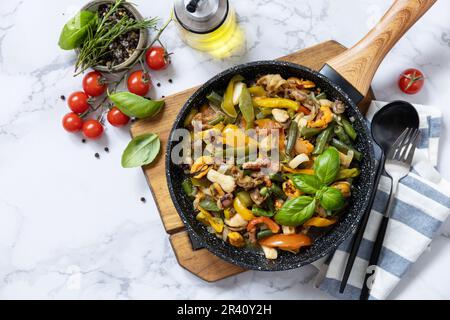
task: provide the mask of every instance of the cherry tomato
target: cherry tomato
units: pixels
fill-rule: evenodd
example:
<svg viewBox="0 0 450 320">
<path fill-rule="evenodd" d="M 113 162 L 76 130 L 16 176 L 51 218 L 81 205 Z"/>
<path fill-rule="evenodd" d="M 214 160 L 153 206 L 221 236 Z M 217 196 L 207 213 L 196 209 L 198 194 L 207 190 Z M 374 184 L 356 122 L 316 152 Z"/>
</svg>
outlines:
<svg viewBox="0 0 450 320">
<path fill-rule="evenodd" d="M 107 89 L 107 85 L 105 84 L 104 79 L 101 73 L 97 71 L 92 71 L 85 75 L 85 76 L 82 83 L 84 92 L 90 96 L 95 97 L 102 95 L 106 90 Z"/>
<path fill-rule="evenodd" d="M 124 126 L 125 125 L 129 122 L 130 118 L 119 110 L 117 107 L 112 107 L 109 111 L 107 115 L 107 119 L 110 124 L 116 127 Z"/>
<path fill-rule="evenodd" d="M 103 126 L 98 120 L 90 119 L 86 121 L 85 121 L 82 128 L 83 134 L 86 138 L 92 139 L 96 139 L 100 138 L 103 132 Z"/>
<path fill-rule="evenodd" d="M 88 110 L 90 106 L 89 102 L 89 98 L 87 94 L 81 91 L 78 91 L 71 94 L 68 99 L 68 105 L 70 109 L 74 112 L 79 114 L 83 113 Z"/>
<path fill-rule="evenodd" d="M 419 92 L 423 88 L 425 79 L 423 74 L 420 70 L 414 69 L 409 69 L 404 71 L 401 75 L 399 79 L 399 86 L 402 91 L 407 94 L 415 94 Z"/>
<path fill-rule="evenodd" d="M 156 70 L 160 70 L 166 68 L 169 63 L 170 59 L 169 61 L 168 55 L 164 48 L 158 46 L 154 46 L 154 47 L 149 48 L 147 52 L 146 53 L 146 60 L 147 64 L 151 69 Z"/>
<path fill-rule="evenodd" d="M 79 115 L 73 112 L 67 114 L 63 117 L 62 124 L 65 130 L 69 132 L 77 132 L 81 130 L 83 125 L 83 121 L 79 116 Z"/>
<path fill-rule="evenodd" d="M 130 74 L 128 78 L 127 85 L 129 91 L 140 96 L 145 96 L 148 92 L 151 86 L 150 75 L 149 77 L 148 73 L 142 71 L 141 69 Z"/>
</svg>

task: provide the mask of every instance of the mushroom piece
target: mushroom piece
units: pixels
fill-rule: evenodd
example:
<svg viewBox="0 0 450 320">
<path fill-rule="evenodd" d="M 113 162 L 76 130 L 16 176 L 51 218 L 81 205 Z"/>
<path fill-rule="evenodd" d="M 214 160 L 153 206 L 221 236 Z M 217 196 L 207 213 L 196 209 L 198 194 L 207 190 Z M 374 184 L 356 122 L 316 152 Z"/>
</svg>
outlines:
<svg viewBox="0 0 450 320">
<path fill-rule="evenodd" d="M 289 235 L 290 234 L 295 234 L 296 232 L 296 231 L 295 227 L 291 226 L 282 226 L 282 230 L 283 234 Z"/>
<path fill-rule="evenodd" d="M 253 201 L 255 204 L 260 205 L 265 201 L 266 197 L 265 197 L 260 194 L 260 191 L 257 187 L 250 192 L 250 197 Z"/>
<path fill-rule="evenodd" d="M 228 193 L 224 195 L 219 199 L 221 207 L 224 208 L 230 208 L 232 206 L 233 202 L 233 195 L 232 193 Z"/>
<path fill-rule="evenodd" d="M 247 226 L 248 222 L 244 219 L 242 217 L 240 214 L 236 213 L 234 216 L 229 219 L 225 219 L 225 223 L 228 227 L 233 228 L 244 228 Z"/>
<path fill-rule="evenodd" d="M 225 192 L 229 193 L 233 192 L 236 186 L 236 184 L 234 178 L 230 176 L 222 174 L 217 171 L 213 169 L 210 169 L 207 174 L 207 178 L 209 181 L 218 183 Z"/>
<path fill-rule="evenodd" d="M 262 251 L 263 249 L 264 254 L 267 259 L 273 260 L 277 259 L 278 256 L 277 251 L 276 249 L 267 247 L 263 245 L 261 245 Z"/>
<path fill-rule="evenodd" d="M 272 114 L 275 120 L 280 123 L 284 123 L 288 121 L 290 118 L 288 112 L 285 110 L 276 108 L 272 110 Z"/>
</svg>

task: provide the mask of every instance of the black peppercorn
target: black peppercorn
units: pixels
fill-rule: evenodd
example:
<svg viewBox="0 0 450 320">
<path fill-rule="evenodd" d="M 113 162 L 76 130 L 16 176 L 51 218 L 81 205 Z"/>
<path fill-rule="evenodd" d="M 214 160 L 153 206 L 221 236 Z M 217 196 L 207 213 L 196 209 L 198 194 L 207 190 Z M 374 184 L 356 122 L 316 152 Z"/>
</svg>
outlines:
<svg viewBox="0 0 450 320">
<path fill-rule="evenodd" d="M 65 95 L 61 95 L 60 98 L 62 101 L 65 101 L 66 99 Z"/>
<path fill-rule="evenodd" d="M 157 87 L 160 87 L 161 85 L 162 84 L 158 82 L 157 85 Z"/>
<path fill-rule="evenodd" d="M 144 203 L 146 202 L 146 199 L 143 197 L 142 198 L 141 196 L 140 201 Z"/>
<path fill-rule="evenodd" d="M 107 147 L 104 148 L 105 152 L 109 152 L 109 148 Z"/>
<path fill-rule="evenodd" d="M 173 83 L 173 80 L 171 79 L 168 80 L 169 83 Z"/>
<path fill-rule="evenodd" d="M 86 139 L 83 138 L 81 141 L 83 142 L 81 143 L 86 143 Z"/>
<path fill-rule="evenodd" d="M 100 154 L 99 153 L 95 153 L 95 156 L 98 160 L 100 158 Z"/>
</svg>

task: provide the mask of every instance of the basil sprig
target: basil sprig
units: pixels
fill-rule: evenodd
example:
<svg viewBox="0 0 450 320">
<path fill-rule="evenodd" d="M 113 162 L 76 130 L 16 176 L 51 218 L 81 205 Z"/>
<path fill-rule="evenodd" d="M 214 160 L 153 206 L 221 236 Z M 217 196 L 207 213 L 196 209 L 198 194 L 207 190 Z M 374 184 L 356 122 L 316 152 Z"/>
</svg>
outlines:
<svg viewBox="0 0 450 320">
<path fill-rule="evenodd" d="M 130 168 L 137 167 L 149 164 L 155 159 L 159 152 L 160 148 L 160 141 L 158 135 L 151 133 L 147 134 L 141 135 L 132 139 L 124 151 L 122 155 L 121 163 L 123 168 Z"/>
<path fill-rule="evenodd" d="M 312 197 L 306 196 L 302 196 L 293 199 L 286 202 L 280 210 L 275 216 L 275 219 L 278 224 L 286 226 L 296 226 L 300 225 L 304 223 L 312 217 L 314 213 L 316 205 L 316 199 Z"/>
<path fill-rule="evenodd" d="M 165 104 L 164 100 L 151 100 L 137 95 L 129 92 L 120 92 L 109 95 L 109 99 L 114 103 L 119 110 L 128 116 L 135 117 L 140 119 L 154 116 L 158 113 Z"/>
<path fill-rule="evenodd" d="M 316 158 L 314 165 L 315 175 L 295 174 L 288 176 L 297 188 L 310 196 L 303 196 L 287 201 L 275 216 L 276 222 L 282 225 L 291 226 L 297 226 L 301 225 L 311 218 L 314 214 L 317 202 L 326 210 L 332 211 L 341 209 L 345 204 L 345 200 L 341 192 L 336 188 L 328 186 L 337 179 L 340 169 L 340 161 L 338 152 L 334 147 L 330 147 Z"/>
<path fill-rule="evenodd" d="M 95 24 L 97 20 L 97 16 L 96 13 L 89 11 L 83 10 L 79 12 L 65 24 L 61 33 L 58 44 L 61 49 L 67 50 L 71 50 L 77 48 L 82 44 L 88 33 L 89 28 Z"/>
</svg>

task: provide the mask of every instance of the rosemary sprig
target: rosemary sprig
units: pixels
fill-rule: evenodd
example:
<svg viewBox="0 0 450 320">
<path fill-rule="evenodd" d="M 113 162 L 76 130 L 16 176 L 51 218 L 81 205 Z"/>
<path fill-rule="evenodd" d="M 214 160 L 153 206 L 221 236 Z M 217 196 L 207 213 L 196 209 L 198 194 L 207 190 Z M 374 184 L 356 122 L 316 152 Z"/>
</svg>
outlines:
<svg viewBox="0 0 450 320">
<path fill-rule="evenodd" d="M 116 0 L 116 2 L 111 6 L 107 12 L 101 19 L 97 18 L 97 21 L 89 28 L 87 36 L 80 49 L 78 57 L 75 66 L 75 76 L 85 71 L 86 69 L 94 67 L 98 65 L 102 62 L 102 58 L 110 51 L 110 44 L 114 42 L 117 38 L 133 30 L 141 30 L 155 27 L 159 18 L 146 19 L 141 21 L 138 21 L 125 15 L 119 21 L 115 22 L 109 20 L 109 17 L 115 13 L 119 8 L 123 4 L 124 0 Z"/>
</svg>

